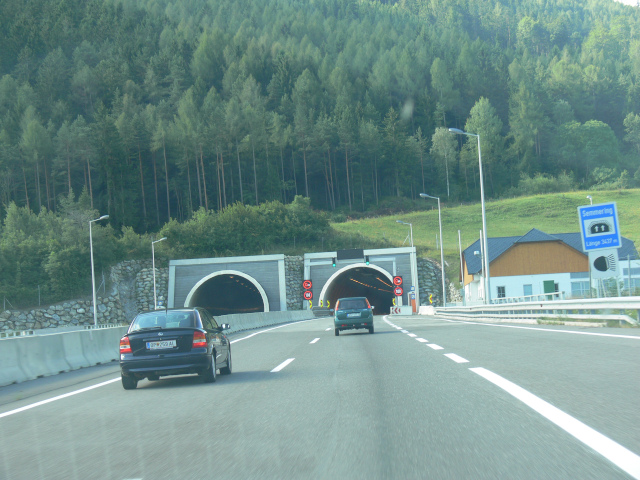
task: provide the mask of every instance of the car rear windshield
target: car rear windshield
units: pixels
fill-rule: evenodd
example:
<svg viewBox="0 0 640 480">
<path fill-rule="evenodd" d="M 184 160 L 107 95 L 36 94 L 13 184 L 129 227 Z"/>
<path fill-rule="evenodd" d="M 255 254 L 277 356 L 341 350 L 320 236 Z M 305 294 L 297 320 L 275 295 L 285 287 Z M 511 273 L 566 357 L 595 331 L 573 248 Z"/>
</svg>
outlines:
<svg viewBox="0 0 640 480">
<path fill-rule="evenodd" d="M 161 313 L 155 313 L 143 314 L 136 317 L 130 328 L 130 332 L 147 329 L 162 328 L 160 329 L 168 328 L 191 327 L 192 329 L 195 325 L 195 316 L 194 312 L 163 312 Z"/>
<path fill-rule="evenodd" d="M 339 310 L 362 309 L 368 308 L 368 305 L 366 299 L 349 299 L 345 300 L 341 300 L 339 304 Z"/>
</svg>

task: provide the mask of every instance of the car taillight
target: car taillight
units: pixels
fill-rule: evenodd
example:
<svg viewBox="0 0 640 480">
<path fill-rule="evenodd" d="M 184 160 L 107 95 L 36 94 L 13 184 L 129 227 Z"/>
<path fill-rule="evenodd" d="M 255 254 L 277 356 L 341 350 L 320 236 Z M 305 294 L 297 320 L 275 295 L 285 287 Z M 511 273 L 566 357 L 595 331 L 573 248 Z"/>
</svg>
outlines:
<svg viewBox="0 0 640 480">
<path fill-rule="evenodd" d="M 121 338 L 120 343 L 120 352 L 121 354 L 126 353 L 132 353 L 132 352 L 129 339 L 127 336 Z"/>
<path fill-rule="evenodd" d="M 192 348 L 202 348 L 207 346 L 206 334 L 200 331 L 194 331 L 193 338 L 193 343 Z"/>
</svg>

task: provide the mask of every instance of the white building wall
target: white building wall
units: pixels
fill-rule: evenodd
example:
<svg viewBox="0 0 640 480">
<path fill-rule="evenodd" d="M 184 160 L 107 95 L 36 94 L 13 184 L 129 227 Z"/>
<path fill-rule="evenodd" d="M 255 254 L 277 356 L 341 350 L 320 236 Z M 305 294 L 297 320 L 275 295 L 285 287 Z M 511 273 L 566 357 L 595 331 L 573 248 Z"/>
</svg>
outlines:
<svg viewBox="0 0 640 480">
<path fill-rule="evenodd" d="M 571 280 L 570 273 L 557 273 L 553 274 L 524 275 L 520 276 L 507 276 L 495 277 L 490 279 L 491 293 L 491 299 L 498 299 L 498 287 L 505 286 L 505 297 L 521 297 L 525 295 L 524 288 L 525 285 L 531 285 L 531 295 L 539 295 L 544 293 L 544 281 L 548 281 L 552 280 L 558 284 L 558 291 L 563 293 L 568 297 L 571 293 Z"/>
</svg>

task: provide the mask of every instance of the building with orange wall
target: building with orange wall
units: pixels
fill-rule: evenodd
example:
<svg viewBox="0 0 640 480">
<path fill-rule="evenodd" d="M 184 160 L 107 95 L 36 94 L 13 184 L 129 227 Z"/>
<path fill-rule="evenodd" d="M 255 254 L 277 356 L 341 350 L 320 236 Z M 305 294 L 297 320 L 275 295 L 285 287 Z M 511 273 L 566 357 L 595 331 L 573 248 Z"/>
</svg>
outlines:
<svg viewBox="0 0 640 480">
<path fill-rule="evenodd" d="M 521 236 L 488 238 L 489 264 L 491 299 L 527 296 L 553 292 L 562 292 L 565 298 L 581 298 L 589 296 L 589 286 L 590 280 L 588 255 L 583 251 L 580 233 L 547 234 L 535 228 Z M 480 242 L 479 239 L 462 252 L 462 279 L 465 302 L 471 304 L 482 301 L 484 297 L 484 288 Z M 622 236 L 622 245 L 618 251 L 621 279 L 627 289 L 630 278 L 632 288 L 640 288 L 640 263 L 636 249 L 632 241 Z"/>
</svg>

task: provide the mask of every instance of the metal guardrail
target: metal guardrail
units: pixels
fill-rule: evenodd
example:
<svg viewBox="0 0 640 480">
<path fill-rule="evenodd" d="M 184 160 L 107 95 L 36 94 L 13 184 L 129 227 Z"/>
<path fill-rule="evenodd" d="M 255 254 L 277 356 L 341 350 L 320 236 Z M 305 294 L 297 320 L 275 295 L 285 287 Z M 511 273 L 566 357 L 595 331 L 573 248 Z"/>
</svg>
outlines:
<svg viewBox="0 0 640 480">
<path fill-rule="evenodd" d="M 507 304 L 527 302 L 532 302 L 547 301 L 551 300 L 556 301 L 565 299 L 565 292 L 556 292 L 552 293 L 546 293 L 534 295 L 525 296 L 517 297 L 501 297 L 492 299 L 492 304 Z"/>
<path fill-rule="evenodd" d="M 630 297 L 614 297 L 589 299 L 556 300 L 503 303 L 494 303 L 485 305 L 443 307 L 436 307 L 437 315 L 454 315 L 469 318 L 483 317 L 509 319 L 537 319 L 541 318 L 583 320 L 587 319 L 623 321 L 640 327 L 639 321 L 626 314 L 627 310 L 635 310 L 640 312 L 640 295 Z M 614 314 L 615 310 L 622 311 Z"/>
</svg>

